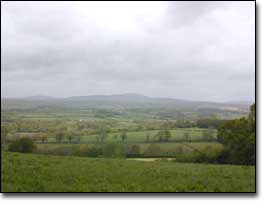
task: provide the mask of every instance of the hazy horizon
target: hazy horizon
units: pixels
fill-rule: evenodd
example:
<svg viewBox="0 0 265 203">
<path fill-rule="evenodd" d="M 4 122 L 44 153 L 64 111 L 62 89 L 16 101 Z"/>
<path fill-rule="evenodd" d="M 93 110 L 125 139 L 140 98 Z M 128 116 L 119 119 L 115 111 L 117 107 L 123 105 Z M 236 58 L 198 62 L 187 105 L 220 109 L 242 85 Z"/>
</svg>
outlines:
<svg viewBox="0 0 265 203">
<path fill-rule="evenodd" d="M 189 2 L 1 2 L 1 98 L 20 98 L 41 95 L 56 97 L 85 96 L 92 95 L 110 95 L 134 93 L 152 97 L 174 98 L 183 100 L 223 102 L 234 101 L 255 101 L 255 2 L 194 2 Z"/>
<path fill-rule="evenodd" d="M 119 94 L 101 94 L 83 95 L 75 95 L 63 97 L 59 96 L 41 95 L 41 94 L 18 97 L 1 97 L 1 99 L 25 99 L 32 98 L 36 97 L 36 98 L 40 97 L 44 97 L 58 99 L 64 99 L 74 97 L 80 97 L 99 96 L 124 96 L 129 95 L 142 96 L 152 98 L 171 99 L 181 100 L 185 101 L 204 102 L 208 102 L 219 103 L 217 102 L 224 103 L 255 103 L 255 100 L 251 101 L 252 100 L 232 100 L 222 101 L 204 100 L 193 100 L 180 98 L 168 97 L 159 96 L 155 97 L 142 94 L 134 93 L 123 93 Z"/>
</svg>

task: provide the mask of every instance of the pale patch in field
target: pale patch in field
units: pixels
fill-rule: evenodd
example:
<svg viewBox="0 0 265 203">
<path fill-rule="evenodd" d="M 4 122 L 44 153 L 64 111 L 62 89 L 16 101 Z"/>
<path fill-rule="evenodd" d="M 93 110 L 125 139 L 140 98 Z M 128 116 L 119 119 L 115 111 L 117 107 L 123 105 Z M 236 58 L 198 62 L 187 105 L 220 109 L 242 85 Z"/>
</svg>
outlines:
<svg viewBox="0 0 265 203">
<path fill-rule="evenodd" d="M 146 162 L 157 161 L 163 161 L 161 160 L 171 161 L 175 159 L 173 158 L 128 158 L 127 160 L 142 161 Z"/>
</svg>

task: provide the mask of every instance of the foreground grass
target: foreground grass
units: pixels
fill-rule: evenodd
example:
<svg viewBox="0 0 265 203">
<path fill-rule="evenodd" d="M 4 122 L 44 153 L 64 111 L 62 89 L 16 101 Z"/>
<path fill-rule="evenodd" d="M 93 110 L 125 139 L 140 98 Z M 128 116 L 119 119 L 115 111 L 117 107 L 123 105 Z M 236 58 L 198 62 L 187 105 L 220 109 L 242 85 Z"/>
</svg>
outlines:
<svg viewBox="0 0 265 203">
<path fill-rule="evenodd" d="M 150 162 L 143 162 L 130 160 L 118 159 L 88 158 L 39 155 L 2 152 L 1 179 L 1 184 L 2 192 L 177 192 L 255 192 L 255 167 L 251 166 L 218 165 L 202 164 L 187 164 L 171 162 L 162 162 L 158 161 Z"/>
</svg>

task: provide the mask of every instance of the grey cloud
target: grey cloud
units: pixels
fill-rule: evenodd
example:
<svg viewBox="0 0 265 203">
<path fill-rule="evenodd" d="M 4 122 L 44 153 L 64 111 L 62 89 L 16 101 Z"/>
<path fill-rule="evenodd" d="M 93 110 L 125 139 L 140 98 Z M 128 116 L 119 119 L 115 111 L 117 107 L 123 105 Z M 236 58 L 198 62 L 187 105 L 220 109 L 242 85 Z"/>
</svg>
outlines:
<svg viewBox="0 0 265 203">
<path fill-rule="evenodd" d="M 109 94 L 134 92 L 152 96 L 164 96 L 187 99 L 208 100 L 254 100 L 255 74 L 255 57 L 254 8 L 255 4 L 243 2 L 163 2 L 165 9 L 159 17 L 159 22 L 149 20 L 145 21 L 144 15 L 139 21 L 139 15 L 135 15 L 135 20 L 127 23 L 134 29 L 128 31 L 121 27 L 118 31 L 110 29 L 109 21 L 105 22 L 92 14 L 83 13 L 79 10 L 78 3 L 42 3 L 20 3 L 6 2 L 2 4 L 1 59 L 2 84 L 3 96 L 27 96 L 35 94 L 43 94 L 57 96 L 63 96 L 97 94 Z"/>
<path fill-rule="evenodd" d="M 168 10 L 167 12 L 166 19 L 168 19 L 168 23 L 167 24 L 172 26 L 173 27 L 177 28 L 180 26 L 186 26 L 192 24 L 192 23 L 197 21 L 201 16 L 212 14 L 210 13 L 215 11 L 213 10 L 219 9 L 223 9 L 226 5 L 225 3 L 221 2 L 208 1 L 204 1 L 200 2 L 200 1 L 195 2 L 189 1 L 183 1 L 181 2 L 171 2 L 168 6 Z"/>
<path fill-rule="evenodd" d="M 206 16 L 209 15 L 216 10 L 225 9 L 229 5 L 225 2 L 211 1 L 178 1 L 180 2 L 170 1 L 172 2 L 167 2 L 165 14 L 161 17 L 161 23 L 152 24 L 148 24 L 143 18 L 139 23 L 144 27 L 142 28 L 148 30 L 146 31 L 155 32 L 159 32 L 164 30 L 165 29 L 179 29 L 183 27 L 189 26 L 196 22 L 206 15 Z"/>
</svg>

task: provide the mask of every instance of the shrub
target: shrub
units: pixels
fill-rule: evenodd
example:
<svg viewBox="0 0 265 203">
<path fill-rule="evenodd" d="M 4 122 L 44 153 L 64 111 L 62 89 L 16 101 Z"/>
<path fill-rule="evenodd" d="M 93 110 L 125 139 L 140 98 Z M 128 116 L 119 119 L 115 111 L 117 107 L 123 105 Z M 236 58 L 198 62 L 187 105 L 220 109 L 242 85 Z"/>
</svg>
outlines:
<svg viewBox="0 0 265 203">
<path fill-rule="evenodd" d="M 102 148 L 101 147 L 93 146 L 92 147 L 88 147 L 86 151 L 85 150 L 85 155 L 91 157 L 97 157 L 101 155 L 102 155 Z"/>
<path fill-rule="evenodd" d="M 8 147 L 8 150 L 12 152 L 16 152 L 29 153 L 33 152 L 34 149 L 36 149 L 36 145 L 33 143 L 32 139 L 28 138 L 19 138 L 21 139 L 17 139 L 15 142 L 11 143 Z"/>
<path fill-rule="evenodd" d="M 145 149 L 144 156 L 151 157 L 160 156 L 160 149 L 159 145 L 154 144 L 150 144 L 146 150 Z"/>
<path fill-rule="evenodd" d="M 56 131 L 55 137 L 57 142 L 61 142 L 64 138 L 64 133 L 60 131 L 58 131 L 57 133 Z"/>
<path fill-rule="evenodd" d="M 58 147 L 52 150 L 55 155 L 58 155 L 69 156 L 73 154 L 72 150 L 73 151 L 71 148 L 67 147 Z"/>
<path fill-rule="evenodd" d="M 78 156 L 93 157 L 97 157 L 101 155 L 102 155 L 102 147 L 96 146 L 91 146 L 83 145 L 79 145 L 81 146 L 74 147 L 73 150 L 73 155 Z"/>
<path fill-rule="evenodd" d="M 184 153 L 180 154 L 177 154 L 176 157 L 176 161 L 179 162 L 196 162 L 196 157 L 195 153 Z"/>
<path fill-rule="evenodd" d="M 203 163 L 217 163 L 223 153 L 223 151 L 218 149 L 214 149 L 214 148 L 210 146 L 206 146 L 205 148 L 200 150 L 193 150 L 192 152 L 186 153 L 181 153 L 181 152 L 176 155 L 176 161 L 179 162 L 186 162 Z"/>
<path fill-rule="evenodd" d="M 126 156 L 131 157 L 140 157 L 141 155 L 140 150 L 140 146 L 138 145 L 132 145 L 128 147 L 126 151 Z"/>
<path fill-rule="evenodd" d="M 103 145 L 103 150 L 102 148 L 103 156 L 106 157 L 125 157 L 125 148 L 123 144 L 113 143 L 107 143 Z"/>
</svg>

